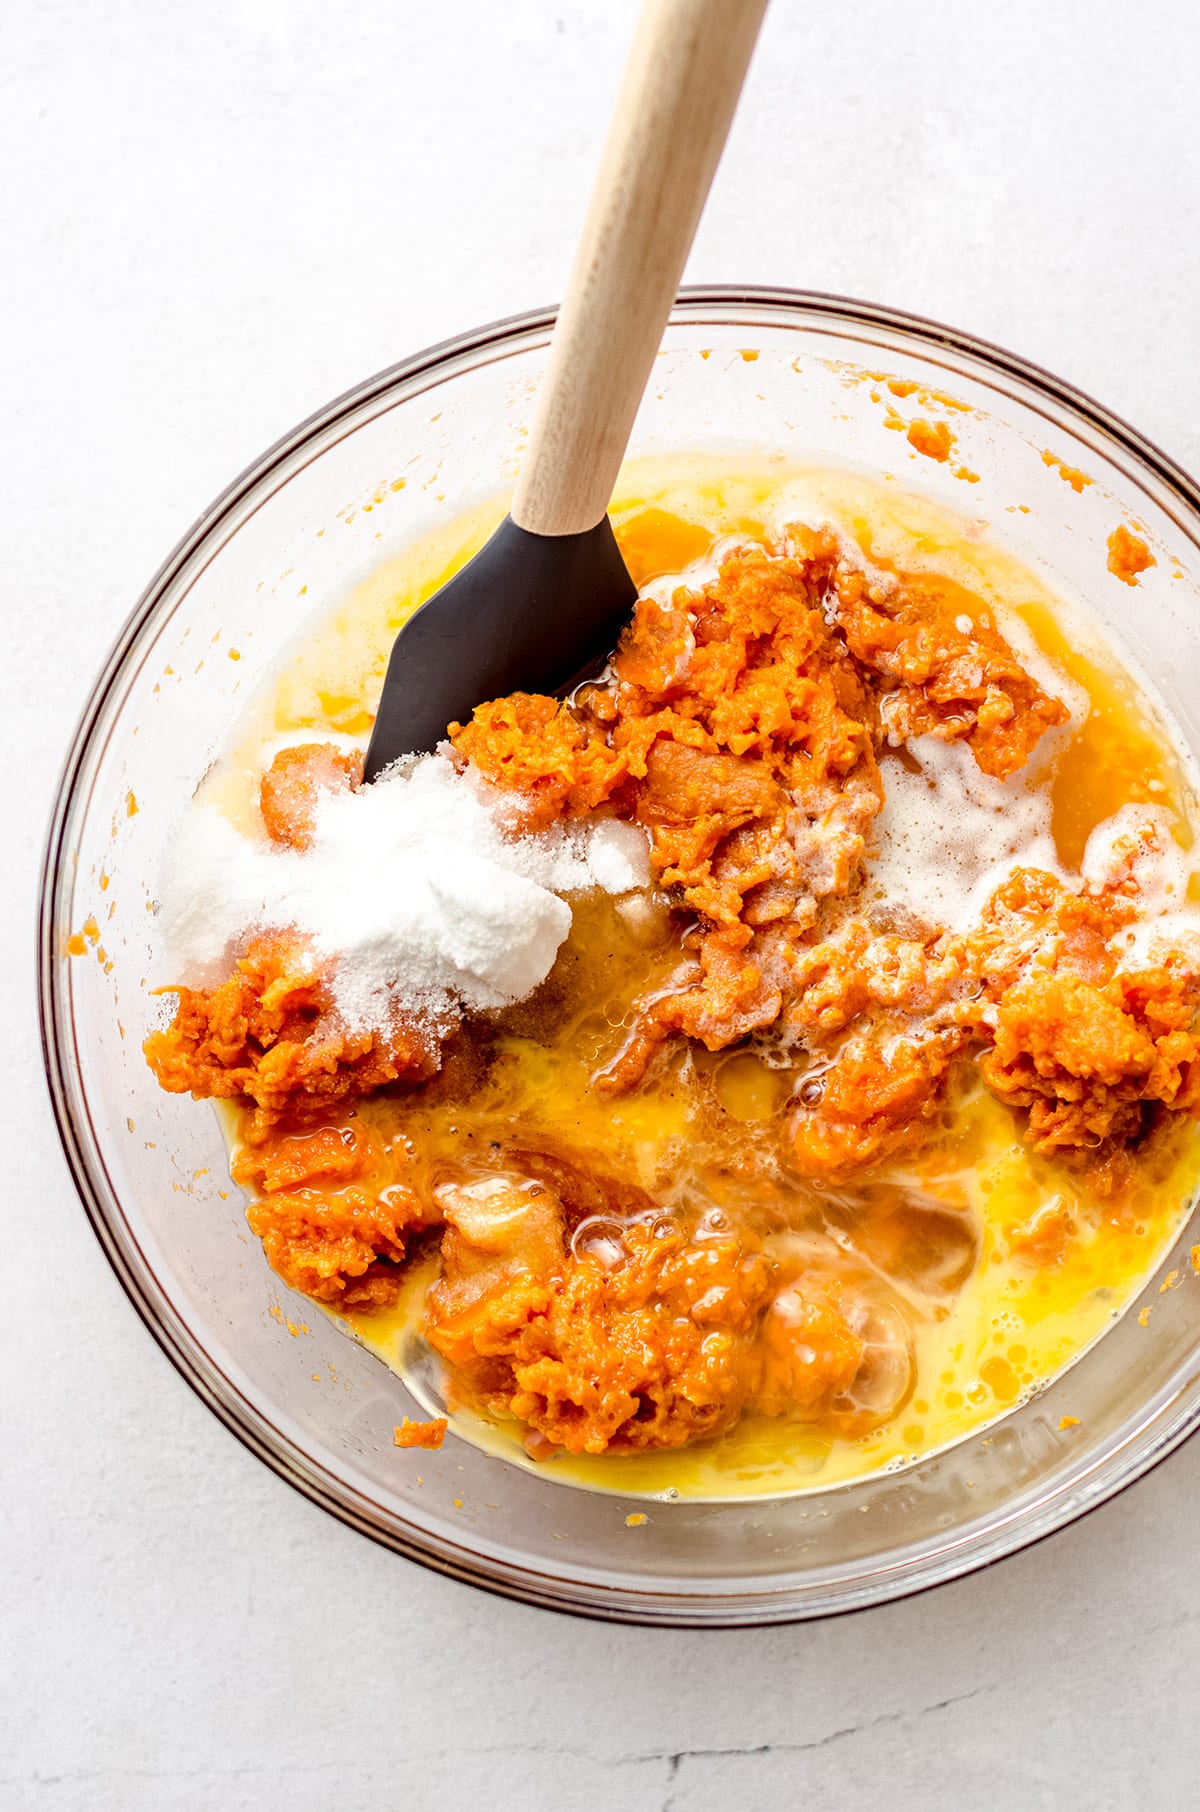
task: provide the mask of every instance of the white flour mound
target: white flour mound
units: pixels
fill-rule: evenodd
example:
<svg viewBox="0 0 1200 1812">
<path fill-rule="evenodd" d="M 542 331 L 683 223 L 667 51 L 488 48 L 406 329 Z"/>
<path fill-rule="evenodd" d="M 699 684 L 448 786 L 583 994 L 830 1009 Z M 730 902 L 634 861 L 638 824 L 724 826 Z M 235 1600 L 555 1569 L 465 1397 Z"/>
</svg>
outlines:
<svg viewBox="0 0 1200 1812">
<path fill-rule="evenodd" d="M 877 853 L 869 868 L 867 885 L 870 895 L 904 906 L 926 924 L 961 933 L 969 932 L 978 922 L 986 901 L 1016 867 L 1026 866 L 1060 873 L 1050 826 L 1050 803 L 1046 791 L 1033 788 L 1021 773 L 1003 782 L 982 774 L 968 745 L 924 735 L 908 743 L 908 753 L 921 765 L 917 773 L 895 760 L 884 765 L 885 805 L 875 823 Z"/>
<path fill-rule="evenodd" d="M 167 948 L 179 975 L 192 985 L 210 985 L 227 972 L 231 961 L 258 930 L 296 929 L 331 966 L 336 1004 L 349 1027 L 368 1029 L 386 1025 L 391 1007 L 438 1017 L 456 1000 L 471 1008 L 494 1009 L 525 997 L 547 977 L 572 921 L 567 895 L 597 888 L 617 894 L 648 885 L 647 844 L 637 827 L 605 818 L 522 836 L 506 834 L 502 802 L 474 774 L 460 771 L 440 752 L 397 767 L 368 788 L 328 793 L 318 800 L 312 844 L 306 851 L 284 850 L 243 836 L 215 809 L 200 802 L 190 809 L 167 854 L 160 906 Z"/>
</svg>

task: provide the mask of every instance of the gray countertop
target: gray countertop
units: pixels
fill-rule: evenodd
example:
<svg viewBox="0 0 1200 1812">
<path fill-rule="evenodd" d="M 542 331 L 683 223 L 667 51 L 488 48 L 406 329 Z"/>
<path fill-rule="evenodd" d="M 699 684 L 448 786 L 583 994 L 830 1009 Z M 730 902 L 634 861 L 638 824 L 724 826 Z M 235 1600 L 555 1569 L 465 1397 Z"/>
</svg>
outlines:
<svg viewBox="0 0 1200 1812">
<path fill-rule="evenodd" d="M 29 955 L 35 861 L 59 759 L 95 668 L 143 584 L 198 510 L 265 445 L 332 395 L 425 342 L 556 297 L 634 12 L 627 0 L 409 0 L 402 6 L 247 0 L 43 0 L 0 21 L 4 537 L 3 594 L 7 862 L 3 948 L 6 1305 L 0 1321 L 0 1804 L 13 1812 L 200 1812 L 351 1805 L 766 1812 L 781 1807 L 1105 1808 L 1194 1806 L 1200 1750 L 1194 1682 L 1200 1659 L 1200 1443 L 1081 1525 L 987 1573 L 913 1601 L 831 1623 L 761 1632 L 671 1633 L 584 1623 L 477 1595 L 378 1550 L 289 1491 L 223 1430 L 159 1355 L 101 1259 L 59 1158 L 38 1068 Z M 925 312 L 1012 347 L 1096 394 L 1193 469 L 1200 465 L 1200 144 L 1194 108 L 1200 25 L 1184 1 L 995 5 L 776 0 L 688 277 L 818 287 Z"/>
</svg>

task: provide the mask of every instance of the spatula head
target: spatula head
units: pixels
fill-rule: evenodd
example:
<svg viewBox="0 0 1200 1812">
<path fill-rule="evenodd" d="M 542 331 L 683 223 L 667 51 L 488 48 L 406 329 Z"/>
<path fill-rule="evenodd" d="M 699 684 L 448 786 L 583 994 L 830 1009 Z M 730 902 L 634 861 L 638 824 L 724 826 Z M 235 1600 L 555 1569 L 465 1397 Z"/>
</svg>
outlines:
<svg viewBox="0 0 1200 1812">
<path fill-rule="evenodd" d="M 584 533 L 551 538 L 525 531 L 507 516 L 480 552 L 404 625 L 393 647 L 365 763 L 368 783 L 401 755 L 428 752 L 444 739 L 449 722 L 466 720 L 477 705 L 515 691 L 559 693 L 598 670 L 614 647 L 632 612 L 637 590 L 622 558 L 608 518 Z"/>
</svg>

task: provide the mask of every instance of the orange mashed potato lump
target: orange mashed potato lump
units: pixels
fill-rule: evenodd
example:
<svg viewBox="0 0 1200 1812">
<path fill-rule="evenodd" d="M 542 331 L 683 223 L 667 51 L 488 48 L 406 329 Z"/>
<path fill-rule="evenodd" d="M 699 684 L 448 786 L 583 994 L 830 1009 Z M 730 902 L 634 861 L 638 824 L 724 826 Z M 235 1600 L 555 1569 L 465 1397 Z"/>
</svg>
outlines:
<svg viewBox="0 0 1200 1812">
<path fill-rule="evenodd" d="M 1108 536 L 1108 551 L 1107 564 L 1108 570 L 1125 584 L 1136 585 L 1139 574 L 1158 564 L 1144 540 L 1125 525 L 1120 525 Z"/>
<path fill-rule="evenodd" d="M 1116 1224 L 1129 1219 L 1140 1158 L 1173 1115 L 1200 1116 L 1200 975 L 1178 954 L 1123 968 L 1113 941 L 1137 914 L 1132 857 L 1107 882 L 1075 885 L 1031 867 L 1006 875 L 969 931 L 954 931 L 866 902 L 863 884 L 891 765 L 917 736 L 964 744 L 983 774 L 1007 780 L 1069 714 L 1028 672 L 985 610 L 966 612 L 926 578 L 869 567 L 830 532 L 793 526 L 778 547 L 738 546 L 708 579 L 642 598 L 606 674 L 567 701 L 522 694 L 491 701 L 449 731 L 454 749 L 534 829 L 600 811 L 638 824 L 647 836 L 654 885 L 645 897 L 567 945 L 552 976 L 530 1003 L 434 1031 L 398 1017 L 388 1032 L 355 1033 L 338 1019 L 325 976 L 286 927 L 258 936 L 220 986 L 178 989 L 174 1022 L 147 1040 L 147 1056 L 164 1088 L 236 1103 L 239 1146 L 232 1173 L 254 1196 L 248 1219 L 287 1283 L 340 1312 L 394 1305 L 413 1259 L 437 1262 L 424 1307 L 424 1333 L 447 1367 L 454 1400 L 522 1424 L 533 1456 L 670 1449 L 727 1431 L 745 1414 L 796 1418 L 853 1440 L 895 1415 L 915 1389 L 911 1297 L 903 1282 L 916 1222 L 898 1208 L 893 1169 L 945 1147 L 955 1102 L 986 1088 L 1039 1159 L 1063 1167 Z M 590 1092 L 616 1106 L 689 1099 L 690 1153 L 648 1187 L 515 1093 L 516 1048 L 594 1054 Z M 321 789 L 359 784 L 355 762 L 319 742 L 278 755 L 261 783 L 262 824 L 276 842 L 303 850 Z M 721 1110 L 713 1093 L 715 1054 L 737 1048 L 764 1061 L 775 1106 L 751 1128 Z M 916 1218 L 959 1283 L 976 1250 L 961 1218 L 941 1209 Z M 1066 1213 L 1039 1220 L 1024 1247 L 1030 1266 L 1058 1264 L 1076 1229 Z M 622 1009 L 583 1037 L 617 987 Z"/>
<path fill-rule="evenodd" d="M 394 1446 L 405 1449 L 416 1448 L 436 1450 L 442 1446 L 448 1425 L 447 1418 L 435 1418 L 425 1421 L 412 1421 L 406 1417 L 394 1430 Z"/>
</svg>

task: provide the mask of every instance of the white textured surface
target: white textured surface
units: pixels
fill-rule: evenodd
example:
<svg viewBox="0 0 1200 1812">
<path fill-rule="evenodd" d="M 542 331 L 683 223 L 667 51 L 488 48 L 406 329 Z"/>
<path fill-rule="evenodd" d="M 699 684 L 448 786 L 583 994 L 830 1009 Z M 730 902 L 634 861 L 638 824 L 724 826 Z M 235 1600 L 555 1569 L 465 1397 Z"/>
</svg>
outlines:
<svg viewBox="0 0 1200 1812">
<path fill-rule="evenodd" d="M 332 988 L 338 1010 L 352 1028 L 387 1030 L 398 1001 L 402 1011 L 428 1014 L 446 1030 L 459 1023 L 458 1005 L 491 1010 L 526 998 L 546 979 L 572 923 L 571 894 L 597 887 L 618 895 L 649 883 L 648 842 L 638 827 L 609 820 L 551 827 L 516 837 L 513 815 L 496 809 L 474 771 L 459 771 L 446 753 L 434 753 L 386 772 L 370 787 L 328 792 L 317 800 L 310 843 L 303 851 L 283 850 L 240 833 L 217 806 L 198 803 L 180 817 L 159 882 L 161 919 L 171 975 L 195 986 L 215 986 L 258 929 L 293 926 L 334 969 Z"/>
<path fill-rule="evenodd" d="M 313 1509 L 250 1458 L 177 1379 L 117 1290 L 70 1192 L 36 1071 L 29 955 L 34 864 L 56 766 L 95 667 L 144 581 L 203 504 L 273 438 L 333 394 L 417 346 L 556 295 L 634 10 L 627 0 L 406 0 L 400 5 L 271 0 L 46 0 L 0 10 L 3 595 L 6 872 L 3 963 L 6 1294 L 0 1325 L 0 1803 L 11 1812 L 206 1812 L 347 1805 L 765 1812 L 782 1807 L 1118 1808 L 1194 1806 L 1200 1739 L 1194 1712 L 1200 1649 L 1200 1444 L 1077 1528 L 987 1574 L 918 1600 L 836 1623 L 763 1633 L 683 1634 L 589 1625 L 491 1600 L 386 1555 Z M 974 7 L 937 0 L 776 0 L 689 275 L 839 290 L 927 312 L 1009 345 L 1094 392 L 1192 467 L 1200 465 L 1200 147 L 1194 101 L 1200 27 L 1187 0 L 1130 11 L 1112 0 Z"/>
</svg>

